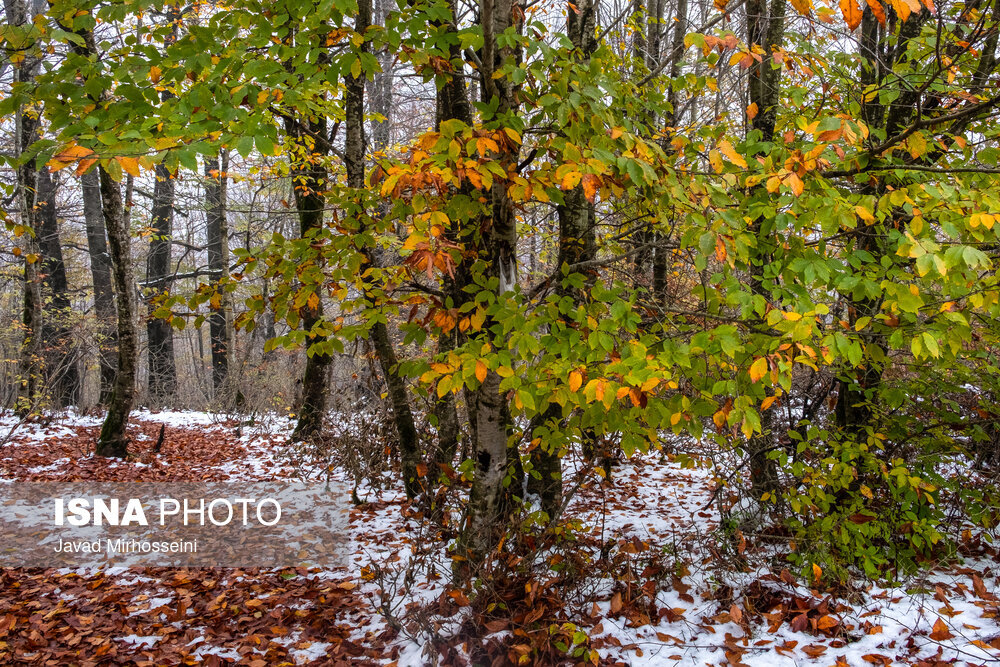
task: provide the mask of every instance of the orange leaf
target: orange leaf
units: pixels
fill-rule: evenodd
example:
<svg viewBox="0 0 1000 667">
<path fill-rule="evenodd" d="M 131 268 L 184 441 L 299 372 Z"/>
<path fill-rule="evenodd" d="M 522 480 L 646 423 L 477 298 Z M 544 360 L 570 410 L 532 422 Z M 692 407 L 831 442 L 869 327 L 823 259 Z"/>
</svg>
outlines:
<svg viewBox="0 0 1000 667">
<path fill-rule="evenodd" d="M 858 5 L 857 0 L 840 0 L 840 5 L 845 21 L 850 29 L 853 31 L 860 25 L 862 18 L 862 10 Z"/>
<path fill-rule="evenodd" d="M 825 615 L 818 619 L 817 624 L 817 628 L 820 630 L 826 630 L 835 627 L 839 624 L 838 620 L 829 615 Z"/>
<path fill-rule="evenodd" d="M 730 610 L 730 617 L 734 623 L 740 624 L 743 618 L 743 614 L 741 609 L 737 605 L 733 604 Z"/>
<path fill-rule="evenodd" d="M 575 392 L 579 390 L 581 386 L 583 381 L 583 377 L 581 373 L 577 371 L 572 371 L 569 375 L 569 387 L 570 391 Z"/>
<path fill-rule="evenodd" d="M 758 105 L 755 103 L 751 103 L 746 109 L 746 113 L 748 120 L 752 120 L 758 115 L 759 111 Z"/>
<path fill-rule="evenodd" d="M 594 174 L 584 174 L 581 180 L 581 184 L 586 198 L 590 203 L 594 203 L 598 187 L 601 181 L 600 177 Z"/>
<path fill-rule="evenodd" d="M 477 360 L 475 368 L 475 375 L 477 379 L 480 383 L 484 382 L 486 378 L 488 369 L 486 364 L 481 360 Z"/>
<path fill-rule="evenodd" d="M 954 635 L 950 632 L 946 623 L 939 617 L 935 622 L 933 626 L 933 630 L 930 634 L 930 638 L 936 641 L 942 641 L 953 638 Z"/>
<path fill-rule="evenodd" d="M 786 182 L 790 187 L 795 196 L 800 196 L 804 190 L 804 183 L 798 175 L 793 172 L 786 177 Z"/>
<path fill-rule="evenodd" d="M 869 7 L 882 27 L 886 25 L 886 15 L 881 0 L 866 0 Z"/>
<path fill-rule="evenodd" d="M 724 242 L 721 237 L 717 237 L 716 241 L 715 254 L 716 259 L 721 262 L 725 261 L 727 254 L 727 250 Z"/>
</svg>

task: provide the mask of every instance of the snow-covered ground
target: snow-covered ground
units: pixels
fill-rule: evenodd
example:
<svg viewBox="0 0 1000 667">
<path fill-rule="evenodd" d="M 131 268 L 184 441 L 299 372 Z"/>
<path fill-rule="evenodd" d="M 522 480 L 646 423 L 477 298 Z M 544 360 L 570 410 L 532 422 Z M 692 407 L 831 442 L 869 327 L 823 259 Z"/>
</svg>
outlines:
<svg viewBox="0 0 1000 667">
<path fill-rule="evenodd" d="M 713 477 L 708 467 L 686 468 L 655 451 L 614 467 L 612 484 L 584 484 L 575 495 L 566 514 L 579 518 L 581 543 L 595 545 L 590 556 L 596 559 L 602 544 L 639 567 L 653 562 L 670 566 L 671 572 L 626 583 L 602 576 L 596 566 L 585 592 L 589 603 L 573 620 L 606 665 L 841 665 L 942 664 L 973 665 L 1000 663 L 1000 622 L 997 597 L 1000 565 L 988 556 L 947 564 L 891 589 L 868 584 L 839 600 L 781 573 L 780 564 L 746 565 L 743 571 L 720 563 L 721 543 Z M 403 665 L 428 664 L 441 641 L 452 639 L 452 660 L 469 655 L 475 647 L 517 644 L 507 628 L 473 638 L 463 626 L 473 612 L 467 605 L 445 618 L 428 613 L 447 593 L 451 563 L 444 544 L 429 538 L 426 522 L 407 504 L 401 491 L 391 483 L 387 489 L 359 487 L 358 495 L 368 501 L 351 512 L 349 541 L 350 563 L 346 568 L 292 572 L 194 571 L 189 575 L 146 569 L 52 571 L 47 583 L 18 573 L 58 608 L 89 608 L 83 592 L 110 582 L 119 592 L 122 620 L 113 655 L 147 655 L 155 665 L 167 649 L 199 661 L 265 665 L 277 651 L 293 664 L 328 664 L 348 654 L 353 661 Z M 212 475 L 214 479 L 277 480 L 293 472 L 280 451 L 293 425 L 285 417 L 243 426 L 202 412 L 136 412 L 138 459 L 115 464 L 123 474 L 164 476 L 172 467 Z M 83 468 L 107 465 L 86 451 L 85 441 L 100 419 L 68 413 L 43 423 L 19 423 L 11 414 L 0 414 L 0 441 L 10 434 L 0 452 L 0 480 L 55 479 Z M 203 615 L 228 623 L 226 604 L 231 605 L 251 635 L 210 627 Z M 168 438 L 162 454 L 146 452 L 160 425 L 166 425 Z M 281 633 L 254 619 L 254 609 L 280 619 Z M 216 451 L 197 459 L 197 444 L 207 439 Z M 347 491 L 353 484 L 342 470 L 333 473 Z M 0 619 L 15 603 L 0 597 Z M 381 612 L 387 609 L 403 628 L 394 628 Z M 40 454 L 61 453 L 47 462 Z"/>
</svg>

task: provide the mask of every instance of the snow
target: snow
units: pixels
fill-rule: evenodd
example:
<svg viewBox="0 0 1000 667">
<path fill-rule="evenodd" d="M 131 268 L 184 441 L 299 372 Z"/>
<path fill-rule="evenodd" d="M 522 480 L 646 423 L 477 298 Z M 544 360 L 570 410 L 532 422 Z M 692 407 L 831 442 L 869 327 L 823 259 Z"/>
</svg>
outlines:
<svg viewBox="0 0 1000 667">
<path fill-rule="evenodd" d="M 140 648 L 151 648 L 163 638 L 155 635 L 149 636 L 141 636 L 134 634 L 116 638 L 124 643 L 134 645 Z"/>
<path fill-rule="evenodd" d="M 884 655 L 893 664 L 922 660 L 967 666 L 1000 662 L 1000 651 L 988 646 L 1000 635 L 997 602 L 979 593 L 998 591 L 999 566 L 993 560 L 969 558 L 957 565 L 945 565 L 891 587 L 868 585 L 850 598 L 831 605 L 829 615 L 839 623 L 837 632 L 796 631 L 786 619 L 770 628 L 769 622 L 750 612 L 745 594 L 755 582 L 785 600 L 800 599 L 819 606 L 828 595 L 775 577 L 774 563 L 747 566 L 745 571 L 718 566 L 712 551 L 719 546 L 719 500 L 714 492 L 715 477 L 708 459 L 695 459 L 695 467 L 686 467 L 656 450 L 613 467 L 611 485 L 585 484 L 571 500 L 567 514 L 581 519 L 582 533 L 597 544 L 621 545 L 635 538 L 680 572 L 672 585 L 670 576 L 660 581 L 654 605 L 662 615 L 637 625 L 612 600 L 626 585 L 594 574 L 587 591 L 595 602 L 597 620 L 582 627 L 602 658 L 630 665 L 722 665 L 737 660 L 752 667 L 848 664 L 852 666 L 874 664 L 864 656 Z M 434 603 L 447 592 L 451 567 L 445 544 L 426 538 L 427 527 L 413 515 L 403 515 L 404 496 L 396 484 L 387 481 L 384 489 L 360 484 L 358 493 L 367 503 L 351 512 L 347 547 L 351 556 L 347 568 L 310 571 L 301 575 L 316 582 L 354 583 L 353 593 L 369 603 L 367 613 L 351 616 L 351 641 L 361 645 L 386 631 L 389 622 L 377 611 L 385 605 L 397 618 Z M 246 450 L 238 460 L 219 463 L 216 469 L 232 478 L 274 479 L 285 466 L 279 451 L 294 423 L 286 417 L 274 416 L 243 426 L 238 438 Z M 69 412 L 46 424 L 18 422 L 10 413 L 0 413 L 0 441 L 8 429 L 17 428 L 11 440 L 26 445 L 74 435 L 76 428 L 99 425 L 100 419 Z M 111 567 L 103 573 L 135 591 L 128 603 L 130 619 L 176 604 L 177 598 L 158 586 L 153 572 Z M 431 663 L 431 636 L 418 624 L 393 640 L 399 666 Z M 142 412 L 135 413 L 134 420 L 206 431 L 225 428 L 216 414 L 192 412 Z M 287 648 L 297 665 L 325 659 L 334 644 L 309 640 L 297 631 L 270 640 Z M 203 634 L 190 642 L 197 660 L 210 655 L 237 661 L 245 659 L 236 649 L 212 645 Z M 464 608 L 449 618 L 436 618 L 435 639 L 458 633 L 470 610 Z M 153 649 L 161 637 L 130 633 L 116 638 L 122 645 Z M 34 473 L 70 468 L 74 460 L 62 459 L 29 470 Z M 333 480 L 347 488 L 354 483 L 344 471 L 334 471 Z M 92 567 L 55 572 L 90 577 L 98 571 Z M 339 421 L 344 432 L 357 428 L 357 415 Z M 572 479 L 581 462 L 569 458 L 565 478 Z M 733 608 L 754 620 L 741 622 L 733 618 Z M 930 637 L 944 623 L 947 638 Z M 507 630 L 489 636 L 495 639 L 507 638 Z M 731 597 L 717 595 L 728 587 Z M 751 514 L 752 506 L 736 511 Z M 174 620 L 173 626 L 192 629 Z M 973 577 L 982 581 L 978 592 Z M 459 656 L 467 649 L 455 646 Z"/>
</svg>

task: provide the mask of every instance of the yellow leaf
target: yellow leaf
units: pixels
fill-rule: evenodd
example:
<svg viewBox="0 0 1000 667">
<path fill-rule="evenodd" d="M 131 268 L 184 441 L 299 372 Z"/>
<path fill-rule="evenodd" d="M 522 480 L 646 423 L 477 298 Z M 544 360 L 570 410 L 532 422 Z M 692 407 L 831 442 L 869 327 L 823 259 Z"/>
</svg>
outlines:
<svg viewBox="0 0 1000 667">
<path fill-rule="evenodd" d="M 818 583 L 822 576 L 823 571 L 821 567 L 813 562 L 812 566 L 812 570 L 814 578 L 814 581 Z"/>
<path fill-rule="evenodd" d="M 791 0 L 793 6 L 801 15 L 806 16 L 810 13 L 812 6 L 811 0 Z"/>
<path fill-rule="evenodd" d="M 161 77 L 162 71 L 160 67 L 153 65 L 155 66 L 150 67 L 149 78 L 151 82 L 155 84 L 159 81 Z"/>
<path fill-rule="evenodd" d="M 866 222 L 870 223 L 875 221 L 874 215 L 866 207 L 861 205 L 856 205 L 854 210 L 858 218 L 862 219 Z"/>
<path fill-rule="evenodd" d="M 709 152 L 709 161 L 716 173 L 720 173 L 723 169 L 724 166 L 722 160 L 721 155 L 719 151 L 714 149 Z"/>
<path fill-rule="evenodd" d="M 797 312 L 784 312 L 783 315 L 784 319 L 791 321 L 797 321 L 801 319 L 802 315 Z"/>
<path fill-rule="evenodd" d="M 737 152 L 729 141 L 724 140 L 719 142 L 719 150 L 729 161 L 738 166 L 745 169 L 748 168 L 748 164 L 742 155 Z"/>
<path fill-rule="evenodd" d="M 475 375 L 477 379 L 480 383 L 484 382 L 486 378 L 488 369 L 486 364 L 481 360 L 477 360 L 475 367 Z"/>
<path fill-rule="evenodd" d="M 118 161 L 121 165 L 123 170 L 133 176 L 138 177 L 141 175 L 139 168 L 138 159 L 131 157 L 119 157 Z"/>
<path fill-rule="evenodd" d="M 768 362 L 766 357 L 760 357 L 754 361 L 749 370 L 749 376 L 754 384 L 766 375 L 768 368 Z"/>
<path fill-rule="evenodd" d="M 912 158 L 916 159 L 927 152 L 927 145 L 925 137 L 919 132 L 910 136 L 907 142 L 907 148 Z"/>
<path fill-rule="evenodd" d="M 561 188 L 564 190 L 569 190 L 575 188 L 579 184 L 582 177 L 581 173 L 577 171 L 569 171 L 562 177 Z"/>
<path fill-rule="evenodd" d="M 577 371 L 572 371 L 569 375 L 569 387 L 570 391 L 575 392 L 579 390 L 582 385 L 583 377 L 581 373 Z"/>
</svg>

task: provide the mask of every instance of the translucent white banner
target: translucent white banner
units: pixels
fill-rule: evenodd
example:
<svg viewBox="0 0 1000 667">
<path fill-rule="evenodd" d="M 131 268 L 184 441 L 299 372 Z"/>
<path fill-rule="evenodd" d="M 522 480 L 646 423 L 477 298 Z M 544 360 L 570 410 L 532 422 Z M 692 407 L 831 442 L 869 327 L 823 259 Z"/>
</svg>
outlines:
<svg viewBox="0 0 1000 667">
<path fill-rule="evenodd" d="M 188 483 L 17 482 L 0 485 L 0 567 L 84 567 L 97 565 L 195 567 L 335 567 L 347 564 L 349 489 L 308 483 Z"/>
</svg>

